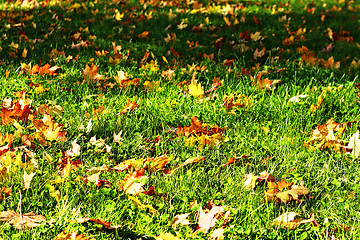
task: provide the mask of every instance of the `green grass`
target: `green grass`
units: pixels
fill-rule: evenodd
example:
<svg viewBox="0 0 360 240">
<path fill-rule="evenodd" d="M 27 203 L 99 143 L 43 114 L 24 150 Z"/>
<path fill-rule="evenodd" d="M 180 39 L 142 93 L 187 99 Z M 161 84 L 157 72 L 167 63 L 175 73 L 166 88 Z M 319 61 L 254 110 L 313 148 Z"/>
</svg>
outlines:
<svg viewBox="0 0 360 240">
<path fill-rule="evenodd" d="M 55 122 L 62 125 L 67 141 L 33 139 L 30 148 L 21 139 L 28 135 L 33 136 L 36 131 L 30 118 L 0 125 L 1 134 L 15 134 L 10 148 L 0 138 L 0 188 L 11 188 L 12 195 L 1 197 L 0 211 L 33 212 L 46 218 L 39 226 L 30 230 L 16 229 L 9 223 L 0 224 L 1 239 L 53 239 L 61 232 L 76 232 L 95 239 L 153 239 L 163 233 L 170 233 L 182 239 L 208 239 L 214 230 L 224 225 L 224 239 L 332 239 L 359 239 L 360 203 L 359 160 L 343 152 L 330 149 L 318 149 L 314 151 L 304 146 L 316 128 L 331 119 L 338 123 L 355 122 L 346 128 L 341 138 L 345 147 L 351 137 L 359 128 L 360 112 L 358 80 L 360 48 L 358 14 L 360 7 L 355 1 L 328 1 L 321 1 L 263 1 L 200 1 L 203 5 L 202 11 L 193 11 L 192 5 L 182 1 L 149 1 L 140 4 L 136 1 L 61 1 L 21 6 L 18 1 L 0 3 L 0 97 L 18 100 L 14 93 L 24 90 L 31 101 L 31 113 L 37 120 L 44 116 L 35 112 L 42 104 L 62 106 L 63 112 L 52 115 Z M 100 179 L 109 181 L 110 186 L 98 186 L 83 180 L 94 173 L 88 169 L 105 165 L 110 168 L 130 159 L 155 158 L 166 154 L 170 159 L 164 169 L 171 169 L 193 157 L 205 157 L 204 161 L 186 165 L 167 175 L 162 169 L 152 174 L 147 168 L 143 188 L 147 191 L 152 185 L 160 195 L 149 196 L 142 193 L 136 196 L 143 204 L 151 205 L 157 211 L 153 214 L 149 208 L 138 209 L 121 187 L 121 181 L 128 175 L 126 171 L 101 171 Z M 267 184 L 257 183 L 255 190 L 244 189 L 245 174 L 259 175 L 263 171 L 269 171 L 276 179 L 304 186 L 311 192 L 300 202 L 276 203 L 265 199 Z M 185 136 L 178 137 L 170 128 L 189 126 L 194 115 L 204 124 L 228 128 L 219 144 L 198 149 L 199 143 L 189 145 Z M 197 212 L 210 201 L 231 211 L 229 223 L 219 219 L 207 234 L 195 233 L 197 226 Z M 81 155 L 70 157 L 71 161 L 82 161 L 82 166 L 74 168 L 65 178 L 58 162 L 76 139 L 81 148 Z M 308 219 L 314 214 L 314 223 L 305 223 L 294 229 L 273 225 L 273 220 L 285 212 L 297 212 L 301 218 Z M 210 89 L 214 78 L 220 78 L 224 83 L 204 98 L 197 98 L 188 93 L 187 87 L 191 81 L 194 67 L 199 67 L 195 77 L 205 91 Z M 236 108 L 233 115 L 223 107 L 224 96 L 246 96 L 252 101 L 248 106 Z M 262 78 L 281 79 L 273 90 L 260 90 L 252 84 L 252 77 L 262 71 L 268 71 Z M 60 67 L 56 75 L 30 74 L 24 63 L 32 66 L 48 64 Z M 101 86 L 83 79 L 84 66 L 93 64 L 99 67 L 98 73 L 102 75 Z M 138 85 L 121 88 L 114 78 L 122 70 L 132 79 L 139 79 Z M 313 52 L 318 64 L 314 67 L 303 61 L 298 49 L 303 46 Z M 77 223 L 74 219 L 83 217 L 103 220 L 119 227 L 113 231 L 95 222 Z M 176 215 L 189 213 L 190 225 L 177 225 L 176 231 L 171 224 Z M 24 189 L 23 170 L 36 173 L 28 189 Z M 75 33 L 80 33 L 82 40 L 90 42 L 90 47 L 71 48 L 72 43 L 77 44 Z M 109 59 L 114 57 L 113 41 L 124 57 L 113 65 Z M 120 113 L 129 100 L 139 104 L 138 108 L 125 114 Z M 144 86 L 145 81 L 160 81 L 160 89 L 149 91 Z M 88 143 L 94 135 L 112 149 L 106 152 L 105 146 L 95 146 Z M 8 162 L 4 157 L 10 153 L 23 155 L 24 165 L 17 164 L 15 155 Z M 221 167 L 231 157 L 249 156 L 225 167 Z M 341 64 L 339 68 L 328 67 L 325 62 L 331 57 Z M 289 99 L 300 94 L 310 95 L 297 103 L 289 103 Z M 170 80 L 161 76 L 162 72 L 169 69 L 174 70 L 175 76 Z M 318 110 L 311 112 L 311 104 L 317 104 L 320 95 L 325 99 Z M 246 30 L 249 36 L 259 31 L 262 40 L 246 39 Z M 65 56 L 53 57 L 49 55 L 53 49 L 64 51 Z M 114 142 L 113 134 L 122 131 L 123 140 L 119 143 Z M 30 83 L 41 84 L 45 91 L 40 93 Z M 254 58 L 254 51 L 266 48 L 262 56 Z M 164 41 L 168 35 L 176 34 L 176 41 Z M 50 189 L 50 185 L 60 192 L 58 200 Z M 234 59 L 233 66 L 224 66 L 224 60 Z M 330 44 L 334 47 L 330 52 L 321 51 Z M 95 51 L 108 51 L 107 55 L 97 56 Z M 125 15 L 119 20 L 115 19 L 116 11 Z M 214 54 L 213 60 L 203 58 L 204 54 Z M 197 200 L 198 207 L 190 208 L 190 202 Z M 189 26 L 182 29 L 177 28 L 181 21 Z M 285 39 L 293 36 L 295 40 L 287 45 Z M 142 60 L 146 50 L 150 54 L 146 61 Z M 149 67 L 155 60 L 157 64 L 152 72 Z M 159 145 L 151 141 L 160 135 Z M 191 30 L 201 24 L 203 28 L 199 31 Z M 301 28 L 307 30 L 302 34 L 295 34 Z M 145 31 L 149 32 L 146 38 L 139 36 Z M 179 84 L 187 80 L 184 90 Z M 22 57 L 24 48 L 28 51 L 26 57 Z M 169 10 L 177 16 L 170 17 Z M 91 119 L 92 127 L 86 128 Z M 193 49 L 195 42 L 201 45 Z"/>
</svg>

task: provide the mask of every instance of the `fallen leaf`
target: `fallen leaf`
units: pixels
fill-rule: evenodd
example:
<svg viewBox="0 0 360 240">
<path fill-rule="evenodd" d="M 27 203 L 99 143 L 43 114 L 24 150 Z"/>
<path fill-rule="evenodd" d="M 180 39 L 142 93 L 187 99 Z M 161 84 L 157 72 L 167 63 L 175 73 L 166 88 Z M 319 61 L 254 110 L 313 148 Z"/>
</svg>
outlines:
<svg viewBox="0 0 360 240">
<path fill-rule="evenodd" d="M 353 134 L 350 138 L 350 140 L 347 146 L 348 149 L 351 149 L 351 151 L 350 155 L 355 156 L 353 157 L 358 158 L 360 155 L 360 143 L 359 134 L 359 130 Z"/>
<path fill-rule="evenodd" d="M 86 237 L 85 234 L 77 234 L 76 232 L 72 232 L 66 233 L 65 230 L 64 230 L 55 237 L 54 240 L 95 240 L 94 238 Z"/>
<path fill-rule="evenodd" d="M 176 225 L 180 224 L 185 225 L 189 225 L 192 223 L 186 218 L 188 217 L 190 213 L 185 213 L 187 214 L 179 214 L 175 216 L 173 220 L 171 226 L 172 224 L 173 229 L 176 230 Z"/>
<path fill-rule="evenodd" d="M 310 192 L 306 187 L 302 186 L 291 186 L 293 187 L 289 187 L 289 190 L 283 191 L 274 191 L 274 189 L 270 189 L 269 191 L 265 192 L 266 199 L 270 201 L 273 201 L 285 203 L 292 201 L 294 201 L 299 202 L 303 196 L 305 196 L 309 194 Z"/>
<path fill-rule="evenodd" d="M 24 171 L 23 180 L 24 178 L 23 184 L 24 182 L 24 189 L 29 189 L 30 187 L 30 183 L 32 179 L 36 174 L 36 172 L 33 172 L 29 174 L 28 175 L 26 171 Z"/>
<path fill-rule="evenodd" d="M 155 239 L 158 240 L 180 240 L 180 238 L 177 238 L 179 237 L 173 235 L 170 233 L 163 233 L 158 236 L 154 236 Z"/>
<path fill-rule="evenodd" d="M 223 239 L 225 238 L 224 233 L 224 227 L 219 227 L 221 228 L 218 228 L 215 230 L 214 231 L 211 235 L 209 239 L 214 240 L 218 240 Z"/>
<path fill-rule="evenodd" d="M 259 90 L 267 90 L 274 89 L 276 84 L 282 81 L 280 80 L 270 80 L 267 78 L 263 79 L 261 78 L 262 74 L 260 73 L 254 77 L 250 76 L 252 81 L 252 85 L 256 87 Z"/>
<path fill-rule="evenodd" d="M 138 103 L 137 104 L 135 99 L 132 103 L 129 99 L 128 102 L 123 108 L 120 112 L 120 114 L 126 114 L 132 112 L 140 106 Z"/>
<path fill-rule="evenodd" d="M 110 229 L 117 229 L 122 226 L 119 225 L 115 226 L 111 226 L 110 222 L 107 222 L 101 219 L 94 219 L 86 217 L 82 218 L 76 218 L 76 222 L 81 224 L 87 222 L 92 222 L 103 225 L 105 228 Z"/>
<path fill-rule="evenodd" d="M 223 215 L 224 211 L 224 207 L 222 206 L 216 206 L 211 200 L 207 205 L 205 209 L 200 209 L 198 212 L 198 219 L 197 224 L 198 224 L 196 232 L 201 231 L 205 233 L 206 234 L 209 230 L 215 226 L 217 220 L 221 218 L 230 214 L 230 210 L 227 211 L 225 215 Z M 225 218 L 224 221 L 226 220 Z"/>
<path fill-rule="evenodd" d="M 144 184 L 143 180 L 148 179 L 147 175 L 146 177 L 142 172 L 132 172 L 134 173 L 130 173 L 120 182 L 121 190 L 123 190 L 126 194 L 137 195 L 143 192 L 144 192 L 143 186 Z"/>
<path fill-rule="evenodd" d="M 282 226 L 283 228 L 287 228 L 291 230 L 298 228 L 301 224 L 306 223 L 310 223 L 314 221 L 315 220 L 313 215 L 312 214 L 310 219 L 295 219 L 295 218 L 298 214 L 294 212 L 286 212 L 273 220 L 273 225 L 276 226 Z"/>
<path fill-rule="evenodd" d="M 41 215 L 37 215 L 32 212 L 26 213 L 22 215 L 14 211 L 10 210 L 6 211 L 4 211 L 0 213 L 0 221 L 3 222 L 7 222 L 15 227 L 15 228 L 20 229 L 27 228 L 29 229 L 34 228 L 40 226 L 39 222 L 45 221 L 45 217 Z"/>
<path fill-rule="evenodd" d="M 204 95 L 204 90 L 202 86 L 201 87 L 201 83 L 197 83 L 197 80 L 195 78 L 196 71 L 194 71 L 193 76 L 191 82 L 188 87 L 189 93 L 191 95 L 195 97 L 203 97 Z"/>
<path fill-rule="evenodd" d="M 145 204 L 141 203 L 141 202 L 137 197 L 129 196 L 128 195 L 128 199 L 130 199 L 132 201 L 136 208 L 141 209 L 139 210 L 144 210 L 149 209 L 149 212 L 152 213 L 157 213 L 157 210 L 155 209 L 150 205 Z"/>
<path fill-rule="evenodd" d="M 310 95 L 299 95 L 295 96 L 289 99 L 288 102 L 294 102 L 292 103 L 300 102 L 301 97 L 302 98 L 305 98 L 309 96 Z"/>
</svg>

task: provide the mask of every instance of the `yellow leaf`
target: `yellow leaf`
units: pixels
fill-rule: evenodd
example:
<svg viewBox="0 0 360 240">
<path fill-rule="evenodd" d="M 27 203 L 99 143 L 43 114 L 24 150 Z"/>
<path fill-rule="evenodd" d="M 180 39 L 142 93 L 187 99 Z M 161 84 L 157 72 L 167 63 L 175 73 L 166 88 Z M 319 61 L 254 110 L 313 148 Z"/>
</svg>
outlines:
<svg viewBox="0 0 360 240">
<path fill-rule="evenodd" d="M 136 197 L 132 196 L 128 196 L 128 198 L 132 201 L 136 208 L 141 209 L 139 210 L 144 210 L 149 209 L 149 212 L 151 213 L 155 213 L 158 211 L 155 209 L 150 205 L 146 205 L 140 202 L 140 200 Z"/>
<path fill-rule="evenodd" d="M 47 184 L 47 188 L 48 187 L 50 192 L 50 196 L 56 199 L 56 200 L 58 203 L 61 199 L 61 194 L 59 190 L 55 190 L 55 187 L 49 184 Z"/>
<path fill-rule="evenodd" d="M 175 236 L 170 233 L 163 233 L 161 234 L 157 237 L 154 238 L 157 240 L 179 240 L 181 239 Z"/>
<path fill-rule="evenodd" d="M 144 85 L 144 87 L 147 91 L 151 91 L 155 90 L 157 91 L 161 90 L 160 85 L 160 81 L 145 81 L 143 85 Z"/>
<path fill-rule="evenodd" d="M 190 82 L 192 83 L 188 86 L 189 90 L 189 94 L 195 97 L 203 97 L 204 95 L 204 90 L 200 83 L 198 84 L 195 82 Z"/>
</svg>

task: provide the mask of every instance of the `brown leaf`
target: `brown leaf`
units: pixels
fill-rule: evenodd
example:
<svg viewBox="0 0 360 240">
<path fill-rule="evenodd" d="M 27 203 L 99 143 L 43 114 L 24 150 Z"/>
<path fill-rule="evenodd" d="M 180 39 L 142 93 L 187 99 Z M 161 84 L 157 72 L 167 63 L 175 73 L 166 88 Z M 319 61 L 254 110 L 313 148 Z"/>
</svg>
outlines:
<svg viewBox="0 0 360 240">
<path fill-rule="evenodd" d="M 4 211 L 0 213 L 0 221 L 3 222 L 7 222 L 12 225 L 16 228 L 18 229 L 29 228 L 27 229 L 34 228 L 40 226 L 39 222 L 45 221 L 45 217 L 41 215 L 37 215 L 32 212 L 26 213 L 22 215 L 14 211 L 10 210 L 6 211 Z"/>
<path fill-rule="evenodd" d="M 103 79 L 103 76 L 99 74 L 98 73 L 99 68 L 93 62 L 91 66 L 86 65 L 84 70 L 83 71 L 83 79 L 87 82 L 94 82 L 98 80 Z"/>
<path fill-rule="evenodd" d="M 252 81 L 252 85 L 256 87 L 259 90 L 267 90 L 274 89 L 276 84 L 282 81 L 280 80 L 269 80 L 268 78 L 262 79 L 261 76 L 263 74 L 259 73 L 254 77 L 250 76 Z"/>
<path fill-rule="evenodd" d="M 138 103 L 137 104 L 135 99 L 132 103 L 129 99 L 128 102 L 123 108 L 120 112 L 122 114 L 126 114 L 132 112 L 140 106 Z"/>
<path fill-rule="evenodd" d="M 103 225 L 105 228 L 110 229 L 116 229 L 120 227 L 120 225 L 115 226 L 111 226 L 110 222 L 105 222 L 104 220 L 100 219 L 94 219 L 86 217 L 82 218 L 78 218 L 75 220 L 76 222 L 81 224 L 87 222 L 92 222 Z"/>
<path fill-rule="evenodd" d="M 279 191 L 275 192 L 270 190 L 266 192 L 265 193 L 266 199 L 270 201 L 273 201 L 285 203 L 292 201 L 294 201 L 299 202 L 303 196 L 305 196 L 309 194 L 310 192 L 306 187 L 302 186 L 292 186 L 294 187 L 290 187 L 290 189 L 285 191 Z"/>
</svg>

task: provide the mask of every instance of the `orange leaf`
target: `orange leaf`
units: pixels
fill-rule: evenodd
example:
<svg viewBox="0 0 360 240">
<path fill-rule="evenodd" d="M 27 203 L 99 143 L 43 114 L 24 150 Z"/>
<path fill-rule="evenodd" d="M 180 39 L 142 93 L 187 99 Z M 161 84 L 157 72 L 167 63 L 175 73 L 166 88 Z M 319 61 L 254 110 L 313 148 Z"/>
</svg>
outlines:
<svg viewBox="0 0 360 240">
<path fill-rule="evenodd" d="M 140 105 L 136 103 L 136 100 L 133 101 L 135 102 L 131 102 L 129 99 L 128 102 L 120 112 L 122 114 L 126 114 L 132 112 L 140 106 Z"/>
<path fill-rule="evenodd" d="M 275 88 L 275 85 L 281 81 L 282 80 L 269 80 L 268 78 L 262 79 L 261 78 L 261 73 L 258 74 L 254 77 L 250 76 L 252 81 L 252 85 L 257 87 L 258 90 L 267 90 Z"/>
<path fill-rule="evenodd" d="M 116 229 L 120 227 L 120 225 L 116 226 L 111 226 L 110 222 L 105 222 L 104 220 L 100 219 L 94 219 L 86 217 L 82 218 L 77 218 L 76 221 L 78 223 L 92 222 L 103 225 L 105 228 L 110 229 Z"/>
</svg>

